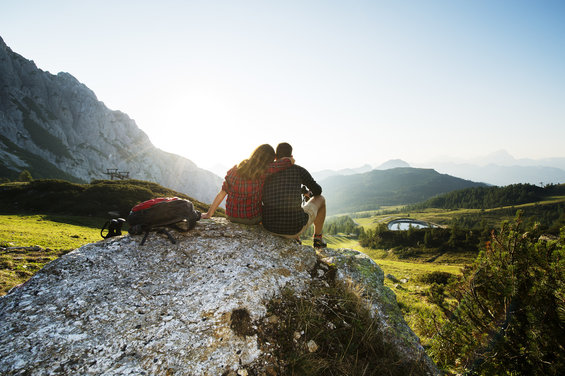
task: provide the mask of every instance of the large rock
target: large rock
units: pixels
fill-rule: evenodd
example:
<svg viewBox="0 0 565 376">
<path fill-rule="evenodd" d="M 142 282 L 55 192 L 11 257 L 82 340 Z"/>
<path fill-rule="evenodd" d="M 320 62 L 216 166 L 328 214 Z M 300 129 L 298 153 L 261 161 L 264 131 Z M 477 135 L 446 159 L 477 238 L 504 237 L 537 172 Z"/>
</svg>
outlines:
<svg viewBox="0 0 565 376">
<path fill-rule="evenodd" d="M 107 168 L 129 173 L 130 178 L 152 181 L 186 194 L 204 202 L 211 202 L 221 185 L 221 178 L 210 172 L 199 168 L 190 160 L 155 148 L 145 133 L 124 113 L 108 109 L 91 90 L 68 73 L 51 74 L 38 69 L 34 63 L 13 52 L 0 37 L 0 172 L 13 171 L 14 175 L 24 169 L 31 170 L 33 177 L 73 179 L 88 182 L 94 179 L 108 179 Z"/>
<path fill-rule="evenodd" d="M 404 319 L 396 300 L 396 296 L 393 291 L 384 286 L 384 272 L 370 257 L 358 251 L 350 249 L 324 249 L 319 253 L 324 263 L 337 266 L 337 278 L 346 283 L 353 283 L 363 287 L 364 296 L 371 306 L 372 315 L 376 319 L 383 333 L 385 340 L 403 354 L 405 359 L 416 363 L 423 362 L 430 373 L 438 373 L 435 365 L 427 355 L 418 338 L 413 331 L 409 328 Z"/>
<path fill-rule="evenodd" d="M 84 246 L 48 264 L 25 284 L 0 299 L 0 375 L 223 375 L 253 369 L 253 364 L 264 364 L 264 355 L 256 333 L 257 324 L 265 320 L 269 300 L 281 296 L 283 288 L 290 288 L 298 294 L 308 289 L 320 260 L 313 249 L 270 234 L 261 228 L 232 224 L 223 219 L 200 221 L 194 230 L 184 234 L 175 233 L 178 243 L 173 245 L 163 235 L 151 234 L 144 246 L 140 246 L 141 236 L 115 238 Z M 384 332 L 389 336 L 400 336 L 389 341 L 392 346 L 400 346 L 410 359 L 423 356 L 417 339 L 404 322 L 391 292 L 382 285 L 382 271 L 371 261 L 353 252 L 327 250 L 322 256 L 325 261 L 338 265 L 338 278 L 366 277 L 368 295 L 374 303 L 375 315 L 381 318 Z M 436 373 L 430 361 L 429 373 Z"/>
</svg>

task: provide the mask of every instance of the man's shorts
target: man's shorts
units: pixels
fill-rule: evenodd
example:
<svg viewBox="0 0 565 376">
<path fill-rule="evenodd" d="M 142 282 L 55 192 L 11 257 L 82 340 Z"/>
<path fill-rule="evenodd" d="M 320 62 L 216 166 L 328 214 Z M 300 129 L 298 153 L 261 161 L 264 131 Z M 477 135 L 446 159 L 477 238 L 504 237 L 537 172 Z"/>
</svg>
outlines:
<svg viewBox="0 0 565 376">
<path fill-rule="evenodd" d="M 310 199 L 306 205 L 301 208 L 308 214 L 308 221 L 298 233 L 293 235 L 277 234 L 278 235 L 286 238 L 293 239 L 297 239 L 302 233 L 307 230 L 309 226 L 312 225 L 314 221 L 317 216 L 318 210 L 319 209 L 316 204 L 313 203 L 313 199 Z"/>
</svg>

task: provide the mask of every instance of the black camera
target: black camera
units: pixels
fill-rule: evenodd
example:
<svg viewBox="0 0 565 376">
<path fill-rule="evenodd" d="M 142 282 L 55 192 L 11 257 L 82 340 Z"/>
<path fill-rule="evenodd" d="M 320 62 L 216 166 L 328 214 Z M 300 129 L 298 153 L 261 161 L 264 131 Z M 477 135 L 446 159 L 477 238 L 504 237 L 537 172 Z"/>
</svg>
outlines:
<svg viewBox="0 0 565 376">
<path fill-rule="evenodd" d="M 103 238 L 106 239 L 116 236 L 121 236 L 122 234 L 121 230 L 122 226 L 125 221 L 125 219 L 121 218 L 115 218 L 106 222 L 103 227 L 100 233 Z M 104 232 L 106 229 L 108 233 L 104 234 Z"/>
<path fill-rule="evenodd" d="M 313 196 L 313 194 L 307 187 L 303 185 L 301 188 L 302 200 L 304 204 Z"/>
</svg>

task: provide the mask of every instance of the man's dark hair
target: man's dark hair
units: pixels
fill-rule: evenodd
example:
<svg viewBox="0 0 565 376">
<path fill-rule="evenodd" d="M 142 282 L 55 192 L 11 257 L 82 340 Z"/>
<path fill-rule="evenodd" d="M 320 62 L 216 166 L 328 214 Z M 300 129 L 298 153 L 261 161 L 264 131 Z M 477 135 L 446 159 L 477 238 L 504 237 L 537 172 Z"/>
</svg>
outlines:
<svg viewBox="0 0 565 376">
<path fill-rule="evenodd" d="M 292 150 L 293 150 L 291 145 L 287 143 L 281 143 L 277 146 L 276 151 L 276 158 L 278 159 L 286 157 L 291 157 L 292 155 Z"/>
</svg>

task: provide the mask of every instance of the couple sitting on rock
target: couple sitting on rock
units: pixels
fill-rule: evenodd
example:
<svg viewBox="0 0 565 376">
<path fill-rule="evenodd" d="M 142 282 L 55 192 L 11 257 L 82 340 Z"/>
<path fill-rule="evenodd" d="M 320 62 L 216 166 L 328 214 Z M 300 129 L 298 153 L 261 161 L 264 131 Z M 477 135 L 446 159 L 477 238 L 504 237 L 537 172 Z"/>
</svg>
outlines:
<svg viewBox="0 0 565 376">
<path fill-rule="evenodd" d="M 277 146 L 276 152 L 269 144 L 263 144 L 256 149 L 250 157 L 228 171 L 220 191 L 209 208 L 208 212 L 202 215 L 203 219 L 211 218 L 217 208 L 227 195 L 226 213 L 230 221 L 238 223 L 254 225 L 262 223 L 263 227 L 273 233 L 288 238 L 299 240 L 300 236 L 310 225 L 314 223 L 314 234 L 313 243 L 315 248 L 322 248 L 326 246 L 322 238 L 322 230 L 326 214 L 325 198 L 321 196 L 322 188 L 315 181 L 307 170 L 295 164 L 292 155 L 292 147 L 287 143 L 282 143 Z M 304 206 L 302 206 L 302 188 L 303 184 L 311 192 L 312 196 Z"/>
</svg>

